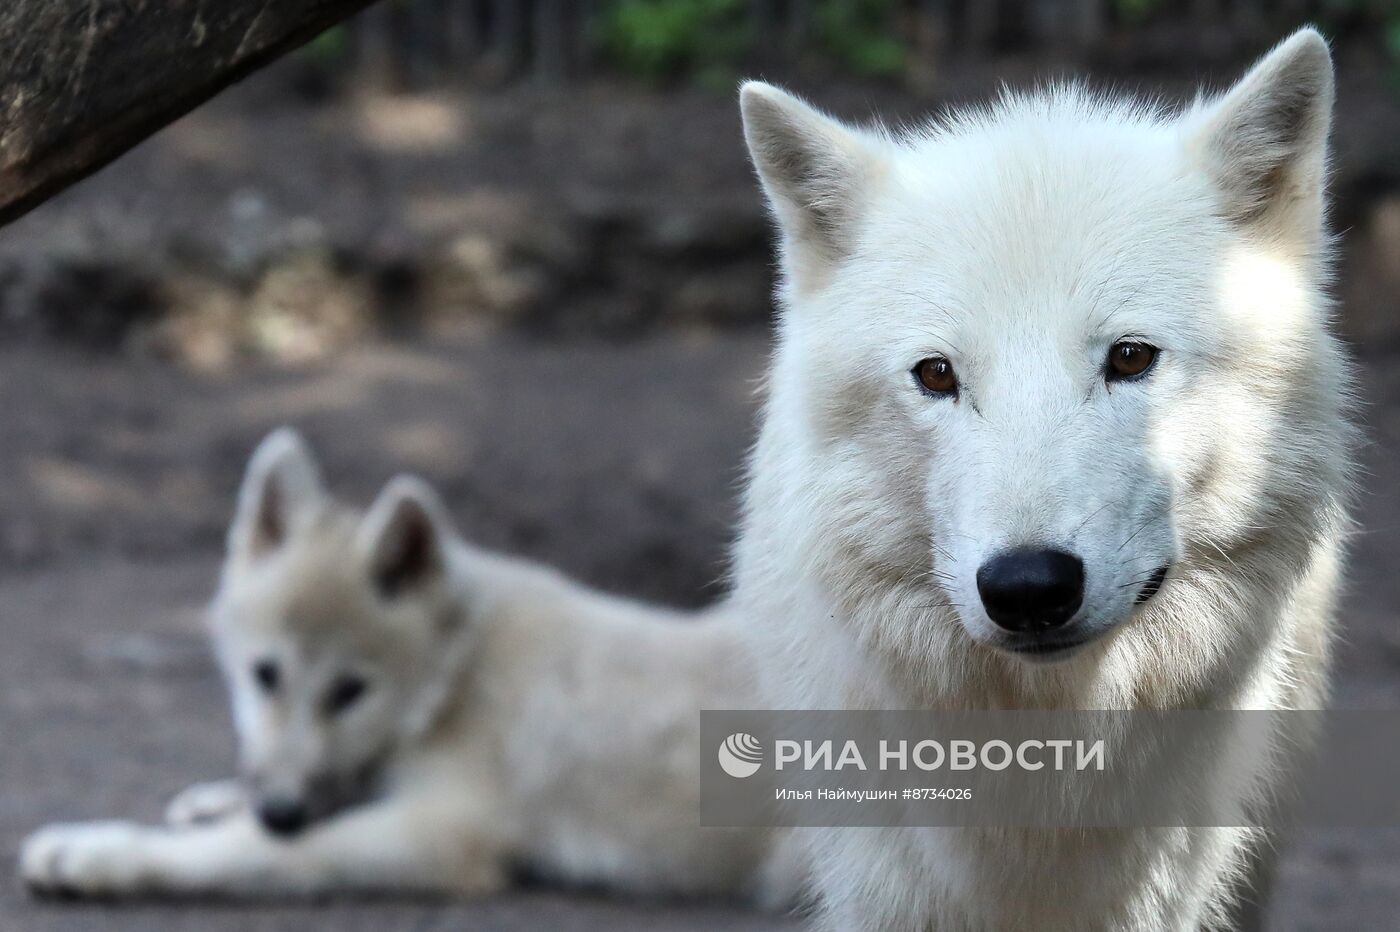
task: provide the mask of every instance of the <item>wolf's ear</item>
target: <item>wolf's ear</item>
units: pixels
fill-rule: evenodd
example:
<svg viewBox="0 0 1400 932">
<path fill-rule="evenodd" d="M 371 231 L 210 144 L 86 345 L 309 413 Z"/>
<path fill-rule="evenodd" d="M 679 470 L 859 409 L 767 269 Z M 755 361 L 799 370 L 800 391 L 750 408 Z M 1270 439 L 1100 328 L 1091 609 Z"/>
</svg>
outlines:
<svg viewBox="0 0 1400 932">
<path fill-rule="evenodd" d="M 862 202 L 863 187 L 881 170 L 883 160 L 877 140 L 826 116 L 790 94 L 765 83 L 750 81 L 741 86 L 740 101 L 746 141 L 755 168 L 789 247 L 789 258 L 797 260 L 798 267 L 788 271 L 800 277 L 808 263 L 838 258 L 849 250 L 852 226 Z"/>
<path fill-rule="evenodd" d="M 1188 142 L 1193 160 L 1205 170 L 1220 194 L 1226 216 L 1238 225 L 1262 227 L 1267 233 L 1309 243 L 1320 234 L 1328 136 L 1334 92 L 1333 67 L 1325 39 L 1313 29 L 1305 27 L 1268 53 L 1231 91 L 1188 116 Z"/>
<path fill-rule="evenodd" d="M 385 598 L 391 599 L 427 585 L 441 577 L 446 568 L 448 543 L 454 533 L 446 507 L 430 485 L 416 476 L 400 475 L 391 480 L 372 505 L 361 526 L 361 541 L 373 587 Z"/>
<path fill-rule="evenodd" d="M 294 530 L 323 503 L 325 495 L 318 468 L 304 439 L 294 429 L 282 427 L 269 434 L 259 445 L 250 460 L 240 489 L 235 517 L 228 536 L 229 557 L 244 559 L 255 559 L 266 555 L 283 545 Z"/>
</svg>

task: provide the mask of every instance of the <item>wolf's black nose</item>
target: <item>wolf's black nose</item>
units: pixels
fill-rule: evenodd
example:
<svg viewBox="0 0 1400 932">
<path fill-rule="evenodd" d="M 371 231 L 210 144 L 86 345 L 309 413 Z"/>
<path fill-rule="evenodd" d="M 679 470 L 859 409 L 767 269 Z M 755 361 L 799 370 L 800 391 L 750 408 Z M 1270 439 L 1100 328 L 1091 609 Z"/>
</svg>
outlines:
<svg viewBox="0 0 1400 932">
<path fill-rule="evenodd" d="M 1018 633 L 1034 633 L 1060 627 L 1070 620 L 1083 602 L 1084 570 L 1082 561 L 1074 555 L 1059 550 L 1026 548 L 1008 551 L 991 558 L 979 568 L 976 577 L 979 594 L 989 617 L 1000 627 Z"/>
<path fill-rule="evenodd" d="M 308 822 L 308 813 L 306 807 L 297 800 L 282 798 L 272 798 L 259 803 L 257 810 L 258 818 L 266 829 L 274 835 L 287 837 L 295 835 L 304 829 Z"/>
</svg>

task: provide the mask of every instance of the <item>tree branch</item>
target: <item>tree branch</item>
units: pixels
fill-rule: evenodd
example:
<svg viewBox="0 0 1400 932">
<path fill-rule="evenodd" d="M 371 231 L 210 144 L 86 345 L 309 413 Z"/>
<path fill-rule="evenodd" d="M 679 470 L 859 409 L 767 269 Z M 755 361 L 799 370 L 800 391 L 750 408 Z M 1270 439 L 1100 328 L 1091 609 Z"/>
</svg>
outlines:
<svg viewBox="0 0 1400 932">
<path fill-rule="evenodd" d="M 87 176 L 224 88 L 370 4 L 371 0 L 3 0 L 0 4 L 0 225 L 14 220 L 64 188 Z"/>
</svg>

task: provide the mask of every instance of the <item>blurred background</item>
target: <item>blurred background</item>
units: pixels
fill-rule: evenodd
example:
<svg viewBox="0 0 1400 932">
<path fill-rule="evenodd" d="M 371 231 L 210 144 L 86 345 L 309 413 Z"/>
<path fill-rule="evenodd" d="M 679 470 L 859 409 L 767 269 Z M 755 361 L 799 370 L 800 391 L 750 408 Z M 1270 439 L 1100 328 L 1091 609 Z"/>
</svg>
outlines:
<svg viewBox="0 0 1400 932">
<path fill-rule="evenodd" d="M 255 441 L 280 422 L 300 426 L 318 448 L 332 486 L 363 503 L 396 470 L 416 470 L 443 488 L 465 532 L 485 544 L 539 557 L 609 590 L 694 606 L 717 596 L 768 342 L 772 262 L 766 217 L 744 155 L 734 92 L 740 77 L 766 77 L 848 118 L 904 121 L 1011 86 L 1087 72 L 1100 86 L 1177 101 L 1227 85 L 1250 60 L 1305 21 L 1332 38 L 1338 69 L 1332 225 L 1340 237 L 1337 324 L 1355 350 L 1369 445 L 1336 695 L 1341 706 L 1400 707 L 1400 580 L 1392 558 L 1400 543 L 1400 4 L 1392 0 L 531 0 L 384 0 L 164 130 L 111 166 L 0 232 L 0 736 L 0 846 L 12 852 L 25 832 L 52 818 L 155 817 L 165 799 L 188 782 L 231 773 L 234 747 L 220 686 L 201 639 L 197 609 L 211 592 L 236 483 Z M 351 928 L 776 929 L 796 926 L 715 907 L 630 906 L 539 889 L 478 905 L 392 904 L 183 909 L 38 906 L 0 885 L 0 928 Z M 1309 835 L 1286 851 L 1271 916 L 1275 929 L 1400 928 L 1400 834 L 1382 830 Z"/>
</svg>

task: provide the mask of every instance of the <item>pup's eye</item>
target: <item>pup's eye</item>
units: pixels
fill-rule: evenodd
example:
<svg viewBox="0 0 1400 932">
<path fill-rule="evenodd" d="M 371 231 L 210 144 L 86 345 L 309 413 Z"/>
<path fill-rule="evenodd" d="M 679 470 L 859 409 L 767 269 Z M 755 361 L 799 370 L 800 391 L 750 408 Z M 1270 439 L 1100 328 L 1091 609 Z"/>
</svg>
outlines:
<svg viewBox="0 0 1400 932">
<path fill-rule="evenodd" d="M 1119 341 L 1110 348 L 1105 370 L 1105 378 L 1109 381 L 1118 381 L 1131 380 L 1142 376 L 1151 369 L 1158 355 L 1158 349 L 1146 343 L 1135 341 Z"/>
<path fill-rule="evenodd" d="M 364 678 L 354 675 L 346 675 L 337 679 L 332 685 L 325 698 L 325 708 L 328 715 L 337 715 L 344 712 L 361 699 L 368 689 L 368 684 Z"/>
<path fill-rule="evenodd" d="M 280 684 L 280 671 L 276 662 L 269 660 L 262 660 L 255 663 L 253 667 L 253 676 L 255 681 L 264 692 L 269 694 L 275 692 Z"/>
<path fill-rule="evenodd" d="M 916 365 L 913 372 L 921 386 L 928 392 L 939 395 L 956 395 L 958 388 L 958 380 L 950 361 L 942 356 L 927 358 Z"/>
</svg>

